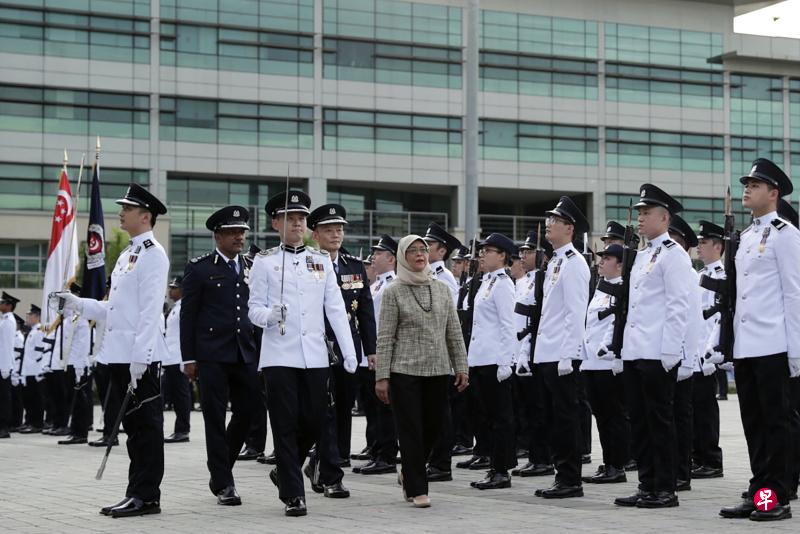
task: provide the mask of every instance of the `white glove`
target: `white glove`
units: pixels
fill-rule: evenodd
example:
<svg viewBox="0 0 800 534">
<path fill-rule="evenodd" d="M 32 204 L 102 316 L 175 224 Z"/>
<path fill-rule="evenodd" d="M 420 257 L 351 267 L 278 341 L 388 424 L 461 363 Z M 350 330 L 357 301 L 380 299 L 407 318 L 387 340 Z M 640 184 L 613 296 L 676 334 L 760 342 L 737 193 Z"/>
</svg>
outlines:
<svg viewBox="0 0 800 534">
<path fill-rule="evenodd" d="M 564 376 L 568 375 L 573 372 L 573 368 L 572 359 L 567 358 L 561 359 L 558 363 L 557 372 L 558 370 L 558 376 Z"/>
<path fill-rule="evenodd" d="M 147 370 L 148 366 L 147 364 L 135 362 L 132 362 L 130 365 L 129 370 L 131 378 L 131 382 L 134 390 L 137 389 L 137 384 Z"/>
<path fill-rule="evenodd" d="M 289 310 L 285 304 L 274 304 L 270 310 L 268 318 L 268 324 L 272 325 L 276 324 L 284 318 Z"/>
<path fill-rule="evenodd" d="M 713 364 L 721 364 L 724 360 L 724 356 L 719 352 L 714 350 L 713 347 L 709 347 L 706 351 L 705 356 L 705 361 Z"/>
<path fill-rule="evenodd" d="M 725 363 L 719 364 L 719 369 L 721 369 L 725 371 L 734 371 L 734 366 L 733 362 L 723 362 Z"/>
<path fill-rule="evenodd" d="M 679 363 L 681 359 L 680 355 L 670 355 L 662 354 L 661 359 L 662 366 L 666 372 L 668 372 Z"/>
<path fill-rule="evenodd" d="M 789 371 L 790 377 L 793 378 L 800 376 L 800 359 L 792 358 L 788 358 Z"/>
<path fill-rule="evenodd" d="M 44 374 L 52 372 L 49 365 L 44 365 L 42 368 L 42 373 Z"/>
<path fill-rule="evenodd" d="M 498 366 L 497 371 L 496 377 L 498 382 L 502 382 L 507 379 L 512 375 L 512 370 L 511 366 L 506 365 Z"/>
<path fill-rule="evenodd" d="M 21 383 L 21 378 L 18 376 L 12 376 L 11 379 L 12 386 L 16 387 L 20 385 Z"/>
<path fill-rule="evenodd" d="M 0 370 L 0 377 L 3 379 L 8 379 L 11 375 L 11 370 Z"/>
<path fill-rule="evenodd" d="M 521 358 L 517 364 L 516 371 L 515 370 L 517 376 L 531 376 L 531 372 L 529 367 L 529 363 L 527 358 Z"/>
<path fill-rule="evenodd" d="M 38 383 L 44 380 L 44 375 L 42 374 L 38 374 L 40 375 L 36 375 L 35 378 L 36 382 Z"/>
<path fill-rule="evenodd" d="M 60 299 L 64 299 L 64 310 L 73 310 L 80 314 L 83 309 L 83 305 L 81 299 L 68 291 L 53 292 L 50 295 L 49 303 L 52 308 L 58 309 L 59 301 Z"/>
<path fill-rule="evenodd" d="M 612 361 L 616 359 L 616 354 L 608 348 L 607 344 L 602 344 L 599 348 L 597 356 L 599 360 L 604 361 Z"/>
<path fill-rule="evenodd" d="M 681 365 L 678 369 L 677 381 L 680 382 L 689 378 L 693 375 L 693 368 Z"/>
<path fill-rule="evenodd" d="M 75 384 L 79 384 L 82 378 L 86 372 L 86 368 L 84 367 L 76 367 L 75 370 Z"/>
<path fill-rule="evenodd" d="M 622 359 L 618 358 L 615 358 L 612 362 L 612 369 L 611 369 L 614 376 L 615 376 L 622 372 L 624 367 L 624 363 Z"/>
<path fill-rule="evenodd" d="M 716 366 L 715 364 L 708 361 L 706 361 L 702 366 L 702 371 L 704 376 L 709 376 L 715 373 L 716 371 Z"/>
<path fill-rule="evenodd" d="M 345 371 L 350 374 L 354 374 L 357 370 L 358 364 L 356 357 L 352 356 L 345 357 L 343 364 Z"/>
</svg>

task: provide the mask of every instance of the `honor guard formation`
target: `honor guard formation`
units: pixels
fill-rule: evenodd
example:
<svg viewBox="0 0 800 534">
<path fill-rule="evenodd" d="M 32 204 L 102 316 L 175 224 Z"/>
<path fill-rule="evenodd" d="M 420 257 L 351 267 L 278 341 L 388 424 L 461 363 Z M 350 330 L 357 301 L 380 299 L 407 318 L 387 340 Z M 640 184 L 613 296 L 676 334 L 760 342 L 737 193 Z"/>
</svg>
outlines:
<svg viewBox="0 0 800 534">
<path fill-rule="evenodd" d="M 587 217 L 569 196 L 562 197 L 520 244 L 497 232 L 464 244 L 433 221 L 423 235 L 380 236 L 365 260 L 343 249 L 348 223 L 345 207 L 333 203 L 314 208 L 307 193 L 287 187 L 263 207 L 281 244 L 263 251 L 247 244 L 250 214 L 243 206 L 226 206 L 212 214 L 205 223 L 215 246 L 186 264 L 181 275 L 169 280 L 170 262 L 152 229 L 167 207 L 147 190 L 133 183 L 118 202 L 120 226 L 131 236 L 110 274 L 104 299 L 82 298 L 77 283 L 45 300 L 59 312 L 55 327 L 44 327 L 43 309 L 33 304 L 23 318 L 15 312 L 19 299 L 3 291 L 0 306 L 0 439 L 15 433 L 59 436 L 58 445 L 86 444 L 106 449 L 100 472 L 124 428 L 129 461 L 128 483 L 118 502 L 99 511 L 115 518 L 160 513 L 165 443 L 189 443 L 195 386 L 201 401 L 210 492 L 221 506 L 242 504 L 232 471 L 236 461 L 255 460 L 268 465 L 268 475 L 287 516 L 307 515 L 305 476 L 312 491 L 331 499 L 356 498 L 345 485 L 345 473 L 395 477 L 411 507 L 430 508 L 429 483 L 453 481 L 452 468 L 477 471 L 471 485 L 477 492 L 511 487 L 516 477 L 540 477 L 544 483 L 534 494 L 543 499 L 581 498 L 586 484 L 608 484 L 608 506 L 654 509 L 679 506 L 679 493 L 724 474 L 718 401 L 727 398 L 727 373 L 734 374 L 752 475 L 719 516 L 764 521 L 790 519 L 800 474 L 800 235 L 797 212 L 782 198 L 793 192 L 790 178 L 770 160 L 757 159 L 742 180 L 741 204 L 752 220 L 735 221 L 728 191 L 723 226 L 704 220 L 695 228 L 680 217 L 683 207 L 667 190 L 643 183 L 625 221 L 609 221 L 595 246 Z M 593 474 L 581 470 L 590 460 L 592 415 L 600 437 L 602 463 Z M 103 406 L 102 438 L 89 442 L 88 432 L 93 423 L 93 386 Z M 351 448 L 353 414 L 366 416 L 366 448 Z M 637 477 L 638 491 L 626 496 L 612 488 Z M 164 406 L 176 411 L 175 426 L 164 437 Z M 269 425 L 274 449 L 266 452 Z M 162 307 L 166 290 L 172 307 Z"/>
</svg>

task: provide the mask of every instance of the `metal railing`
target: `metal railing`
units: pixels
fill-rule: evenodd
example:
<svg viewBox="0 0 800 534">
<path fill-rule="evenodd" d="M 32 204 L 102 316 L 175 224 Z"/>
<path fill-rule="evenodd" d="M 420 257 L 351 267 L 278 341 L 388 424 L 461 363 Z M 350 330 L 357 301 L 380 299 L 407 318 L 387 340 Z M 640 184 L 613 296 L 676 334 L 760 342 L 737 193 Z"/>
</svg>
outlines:
<svg viewBox="0 0 800 534">
<path fill-rule="evenodd" d="M 524 241 L 529 231 L 535 229 L 537 224 L 541 222 L 544 227 L 545 217 L 539 216 L 494 215 L 492 214 L 479 214 L 479 222 L 482 236 L 486 236 L 492 233 L 500 233 L 510 238 L 516 242 L 520 242 Z"/>
</svg>

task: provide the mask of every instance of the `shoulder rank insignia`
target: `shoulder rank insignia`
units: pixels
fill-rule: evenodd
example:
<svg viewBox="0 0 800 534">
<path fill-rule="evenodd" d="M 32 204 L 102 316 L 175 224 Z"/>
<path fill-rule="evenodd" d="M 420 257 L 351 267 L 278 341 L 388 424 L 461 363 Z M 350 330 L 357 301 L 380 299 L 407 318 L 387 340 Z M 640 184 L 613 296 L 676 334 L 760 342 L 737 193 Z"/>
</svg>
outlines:
<svg viewBox="0 0 800 534">
<path fill-rule="evenodd" d="M 342 257 L 347 259 L 348 260 L 356 262 L 360 262 L 363 261 L 359 258 L 355 256 L 348 254 L 342 254 Z"/>
<path fill-rule="evenodd" d="M 442 267 L 441 265 L 436 268 L 436 273 L 439 274 L 443 273 L 444 271 L 443 265 Z"/>
<path fill-rule="evenodd" d="M 280 246 L 277 246 L 272 248 L 260 251 L 257 255 L 264 256 L 268 256 L 274 254 L 280 250 Z"/>
<path fill-rule="evenodd" d="M 569 259 L 573 258 L 572 257 L 576 256 L 575 252 L 572 250 L 568 250 L 565 252 L 565 256 Z"/>
<path fill-rule="evenodd" d="M 146 250 L 154 246 L 154 244 L 151 239 L 147 239 L 143 241 L 143 244 Z"/>
<path fill-rule="evenodd" d="M 318 249 L 312 248 L 314 247 L 307 246 L 306 248 L 309 252 L 313 254 L 325 256 L 329 256 L 329 254 L 326 250 Z"/>
<path fill-rule="evenodd" d="M 771 224 L 778 230 L 782 230 L 786 227 L 788 223 L 778 218 L 771 220 Z"/>
<path fill-rule="evenodd" d="M 668 239 L 666 240 L 664 240 L 663 245 L 668 249 L 670 249 L 676 245 L 677 244 L 673 241 Z"/>
<path fill-rule="evenodd" d="M 198 262 L 211 256 L 212 252 L 207 253 L 191 259 L 190 262 L 193 263 L 198 263 Z"/>
<path fill-rule="evenodd" d="M 507 274 L 504 272 L 502 272 L 497 274 L 497 278 L 502 278 L 507 277 Z"/>
<path fill-rule="evenodd" d="M 713 269 L 716 270 L 714 271 L 719 273 L 724 271 L 723 267 L 719 266 L 717 266 Z"/>
</svg>

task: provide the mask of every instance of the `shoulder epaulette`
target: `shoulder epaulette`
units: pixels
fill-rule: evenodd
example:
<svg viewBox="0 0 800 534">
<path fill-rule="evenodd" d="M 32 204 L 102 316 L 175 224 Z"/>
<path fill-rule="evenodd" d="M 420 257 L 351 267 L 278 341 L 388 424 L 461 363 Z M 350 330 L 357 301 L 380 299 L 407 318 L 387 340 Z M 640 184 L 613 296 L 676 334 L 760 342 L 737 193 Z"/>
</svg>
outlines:
<svg viewBox="0 0 800 534">
<path fill-rule="evenodd" d="M 263 250 L 258 253 L 259 256 L 268 256 L 276 253 L 276 252 L 280 250 L 280 248 L 281 247 L 277 246 L 272 248 Z"/>
<path fill-rule="evenodd" d="M 251 267 L 253 263 L 254 259 L 249 256 L 245 255 L 243 255 L 241 256 L 243 261 L 246 266 Z"/>
<path fill-rule="evenodd" d="M 663 245 L 668 249 L 670 249 L 676 245 L 677 244 L 673 241 L 668 239 L 663 241 Z"/>
<path fill-rule="evenodd" d="M 569 259 L 576 256 L 576 253 L 572 250 L 568 250 L 565 252 L 565 256 Z"/>
<path fill-rule="evenodd" d="M 504 272 L 497 274 L 497 278 L 503 278 L 507 277 L 507 274 Z"/>
<path fill-rule="evenodd" d="M 720 266 L 717 266 L 714 268 L 715 272 L 723 272 L 724 270 L 724 268 Z"/>
<path fill-rule="evenodd" d="M 348 254 L 343 254 L 342 256 L 348 260 L 350 261 L 359 262 L 363 262 L 363 260 L 355 256 Z"/>
<path fill-rule="evenodd" d="M 437 267 L 435 272 L 438 274 L 443 273 L 444 271 L 444 269 L 441 265 Z"/>
<path fill-rule="evenodd" d="M 771 224 L 776 227 L 777 230 L 783 230 L 789 223 L 786 222 L 779 218 L 778 218 L 771 220 Z"/>
<path fill-rule="evenodd" d="M 191 259 L 190 262 L 193 263 L 197 263 L 212 256 L 213 252 L 209 252 L 204 254 L 197 257 Z"/>
<path fill-rule="evenodd" d="M 153 240 L 147 239 L 143 241 L 143 244 L 146 250 L 154 246 Z"/>
<path fill-rule="evenodd" d="M 320 249 L 316 249 L 312 247 L 306 245 L 306 249 L 313 254 L 325 256 L 329 256 L 329 255 L 328 251 Z"/>
</svg>

